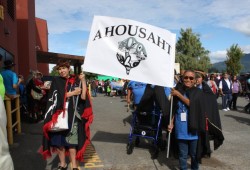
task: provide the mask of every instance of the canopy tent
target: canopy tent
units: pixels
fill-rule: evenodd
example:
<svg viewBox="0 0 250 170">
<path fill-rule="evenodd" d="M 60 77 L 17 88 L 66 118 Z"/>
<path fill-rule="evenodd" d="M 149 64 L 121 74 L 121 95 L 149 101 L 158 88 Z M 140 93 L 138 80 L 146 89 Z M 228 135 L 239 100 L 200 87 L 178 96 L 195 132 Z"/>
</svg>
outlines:
<svg viewBox="0 0 250 170">
<path fill-rule="evenodd" d="M 104 80 L 104 81 L 109 79 L 110 80 L 114 80 L 112 79 L 117 80 L 118 80 L 118 78 L 110 76 L 100 75 L 96 77 L 98 78 L 96 79 L 100 80 Z"/>
</svg>

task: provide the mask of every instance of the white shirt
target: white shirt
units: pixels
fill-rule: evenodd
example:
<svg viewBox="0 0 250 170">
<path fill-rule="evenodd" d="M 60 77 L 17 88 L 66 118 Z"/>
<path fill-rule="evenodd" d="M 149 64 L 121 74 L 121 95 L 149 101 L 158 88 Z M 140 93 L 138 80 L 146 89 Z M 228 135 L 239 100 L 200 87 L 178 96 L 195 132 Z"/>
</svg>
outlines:
<svg viewBox="0 0 250 170">
<path fill-rule="evenodd" d="M 230 89 L 230 80 L 228 79 L 224 79 L 226 82 L 229 89 Z M 219 88 L 222 89 L 222 79 L 219 84 Z"/>
</svg>

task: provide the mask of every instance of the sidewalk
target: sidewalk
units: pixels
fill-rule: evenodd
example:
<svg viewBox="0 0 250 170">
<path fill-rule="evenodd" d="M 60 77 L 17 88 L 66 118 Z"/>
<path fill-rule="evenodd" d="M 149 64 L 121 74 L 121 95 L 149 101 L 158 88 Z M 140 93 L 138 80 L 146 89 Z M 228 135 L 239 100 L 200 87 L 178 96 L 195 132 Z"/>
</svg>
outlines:
<svg viewBox="0 0 250 170">
<path fill-rule="evenodd" d="M 38 149 L 40 148 L 42 140 L 42 122 L 34 124 L 28 123 L 23 123 L 22 121 L 22 132 L 20 135 L 14 134 L 14 144 L 10 146 L 10 151 L 14 164 L 15 170 L 44 170 L 46 166 L 46 161 L 43 161 L 43 160 L 42 156 L 38 153 Z"/>
</svg>

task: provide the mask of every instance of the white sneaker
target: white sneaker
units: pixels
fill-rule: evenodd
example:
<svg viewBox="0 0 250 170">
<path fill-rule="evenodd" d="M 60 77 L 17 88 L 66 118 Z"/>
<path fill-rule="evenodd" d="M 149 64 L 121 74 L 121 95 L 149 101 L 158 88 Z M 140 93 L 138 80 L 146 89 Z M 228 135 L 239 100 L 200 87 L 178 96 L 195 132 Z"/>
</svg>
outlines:
<svg viewBox="0 0 250 170">
<path fill-rule="evenodd" d="M 230 111 L 229 107 L 228 109 L 227 107 L 227 111 Z"/>
<path fill-rule="evenodd" d="M 227 109 L 223 109 L 223 111 L 229 111 Z"/>
</svg>

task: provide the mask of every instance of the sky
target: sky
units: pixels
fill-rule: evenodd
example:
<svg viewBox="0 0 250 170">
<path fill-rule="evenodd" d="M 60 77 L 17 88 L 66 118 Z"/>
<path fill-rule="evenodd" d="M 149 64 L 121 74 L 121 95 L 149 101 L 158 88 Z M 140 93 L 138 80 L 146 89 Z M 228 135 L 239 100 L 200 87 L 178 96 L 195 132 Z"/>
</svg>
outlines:
<svg viewBox="0 0 250 170">
<path fill-rule="evenodd" d="M 250 0 L 167 0 L 35 0 L 36 13 L 36 17 L 47 20 L 49 44 L 49 51 L 52 52 L 76 55 L 85 56 L 89 34 L 93 18 L 96 15 L 130 19 L 166 29 L 177 35 L 177 41 L 179 37 L 181 29 L 192 28 L 194 34 L 199 34 L 202 45 L 205 49 L 210 51 L 209 57 L 212 63 L 218 62 L 226 60 L 226 51 L 234 44 L 238 44 L 244 53 L 250 53 Z"/>
</svg>

